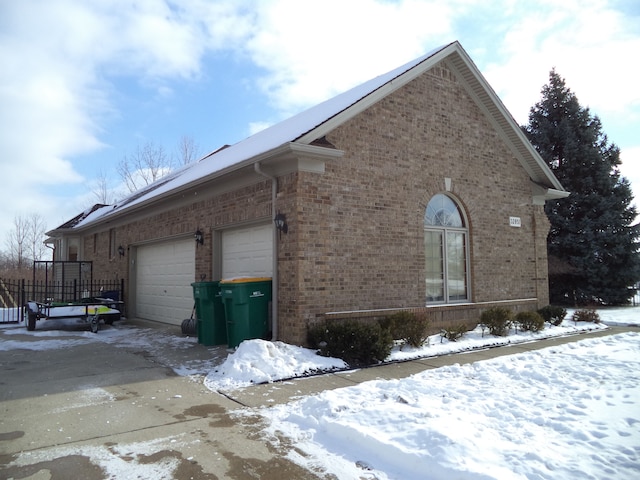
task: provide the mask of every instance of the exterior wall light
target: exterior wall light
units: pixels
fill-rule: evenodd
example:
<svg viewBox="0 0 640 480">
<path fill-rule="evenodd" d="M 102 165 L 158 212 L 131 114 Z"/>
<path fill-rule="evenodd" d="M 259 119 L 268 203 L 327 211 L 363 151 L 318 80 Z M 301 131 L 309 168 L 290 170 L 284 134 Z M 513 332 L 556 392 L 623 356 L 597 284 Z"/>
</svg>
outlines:
<svg viewBox="0 0 640 480">
<path fill-rule="evenodd" d="M 120 245 L 117 250 L 120 257 L 124 257 L 125 254 L 125 250 L 123 246 L 121 245 Z"/>
<path fill-rule="evenodd" d="M 195 233 L 194 235 L 195 241 L 197 245 L 203 245 L 204 241 L 203 233 L 198 229 Z"/>
<path fill-rule="evenodd" d="M 286 234 L 288 231 L 288 226 L 286 221 L 286 217 L 283 213 L 279 213 L 275 216 L 274 221 L 275 225 L 278 231 Z"/>
</svg>

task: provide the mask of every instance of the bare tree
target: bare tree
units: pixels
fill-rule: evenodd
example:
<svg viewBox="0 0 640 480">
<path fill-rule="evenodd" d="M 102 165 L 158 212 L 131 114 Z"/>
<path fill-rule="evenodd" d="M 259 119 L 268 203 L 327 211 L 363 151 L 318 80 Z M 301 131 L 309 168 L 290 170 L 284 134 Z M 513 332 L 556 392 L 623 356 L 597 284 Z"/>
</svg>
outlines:
<svg viewBox="0 0 640 480">
<path fill-rule="evenodd" d="M 33 213 L 29 216 L 15 216 L 13 229 L 9 232 L 6 243 L 8 248 L 8 252 L 7 259 L 13 266 L 19 270 L 30 266 L 30 262 L 34 260 L 42 260 L 48 252 L 44 242 L 46 238 L 46 225 L 44 219 L 40 214 Z"/>
<path fill-rule="evenodd" d="M 39 213 L 32 213 L 26 220 L 26 225 L 27 253 L 32 260 L 42 260 L 48 252 L 47 248 L 44 242 L 46 238 L 46 233 L 47 229 L 45 220 Z"/>
<path fill-rule="evenodd" d="M 194 162 L 198 160 L 200 156 L 200 149 L 193 138 L 186 136 L 182 136 L 178 142 L 177 151 L 178 161 L 180 165 L 186 165 Z"/>
<path fill-rule="evenodd" d="M 7 252 L 0 253 L 0 268 L 4 274 L 14 275 L 12 274 L 24 275 L 26 271 L 31 270 L 33 260 L 44 260 L 49 255 L 49 251 L 44 242 L 46 238 L 46 227 L 44 219 L 40 214 L 33 213 L 28 216 L 16 216 L 14 219 L 13 229 L 7 235 L 6 240 Z"/>
<path fill-rule="evenodd" d="M 171 159 L 168 158 L 162 146 L 157 146 L 148 141 L 143 147 L 138 146 L 134 154 L 125 156 L 117 166 L 118 173 L 128 189 L 132 193 L 145 186 L 150 184 L 170 172 L 172 168 Z"/>
<path fill-rule="evenodd" d="M 107 175 L 104 170 L 100 170 L 98 173 L 95 184 L 95 186 L 92 192 L 95 196 L 98 204 L 99 203 L 107 205 L 113 203 L 114 199 L 114 195 L 113 191 L 109 188 L 109 184 Z"/>
<path fill-rule="evenodd" d="M 14 268 L 22 269 L 26 263 L 25 253 L 26 243 L 26 233 L 27 227 L 25 218 L 17 215 L 14 219 L 13 229 L 9 232 L 6 241 L 6 245 L 7 247 L 9 260 L 13 264 Z"/>
<path fill-rule="evenodd" d="M 197 161 L 200 156 L 200 149 L 193 138 L 183 135 L 178 142 L 175 155 L 167 155 L 163 147 L 156 145 L 152 142 L 147 142 L 142 146 L 138 145 L 134 154 L 124 156 L 117 166 L 117 173 L 130 194 L 143 187 L 159 179 L 170 172 L 174 166 L 181 166 Z M 109 189 L 106 173 L 100 172 L 94 192 L 100 203 L 108 204 L 112 203 L 116 193 Z"/>
</svg>

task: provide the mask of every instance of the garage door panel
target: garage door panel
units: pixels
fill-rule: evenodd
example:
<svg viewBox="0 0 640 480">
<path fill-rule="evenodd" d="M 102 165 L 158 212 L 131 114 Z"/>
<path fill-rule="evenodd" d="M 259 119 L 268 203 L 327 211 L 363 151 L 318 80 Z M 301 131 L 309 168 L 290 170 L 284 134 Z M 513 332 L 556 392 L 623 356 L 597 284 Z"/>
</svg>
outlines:
<svg viewBox="0 0 640 480">
<path fill-rule="evenodd" d="M 184 239 L 164 243 L 139 247 L 137 252 L 136 291 L 136 315 L 141 318 L 179 325 L 190 313 L 193 307 L 193 296 L 191 284 L 195 277 L 195 245 L 192 239 Z"/>
<path fill-rule="evenodd" d="M 261 276 L 272 277 L 273 236 L 271 223 L 263 225 L 225 231 L 222 236 L 222 278 L 229 278 L 243 276 Z"/>
</svg>

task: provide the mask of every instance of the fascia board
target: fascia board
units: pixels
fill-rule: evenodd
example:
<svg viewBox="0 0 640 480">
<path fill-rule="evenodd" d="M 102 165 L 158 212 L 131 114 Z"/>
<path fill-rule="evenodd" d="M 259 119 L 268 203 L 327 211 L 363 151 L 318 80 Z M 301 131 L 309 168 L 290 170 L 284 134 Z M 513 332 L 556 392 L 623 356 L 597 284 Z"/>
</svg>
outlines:
<svg viewBox="0 0 640 480">
<path fill-rule="evenodd" d="M 546 197 L 548 200 L 557 199 L 561 199 L 566 198 L 572 193 L 564 190 L 548 189 L 547 188 Z"/>
<path fill-rule="evenodd" d="M 560 190 L 549 188 L 543 185 L 533 183 L 532 186 L 532 196 L 534 205 L 544 205 L 546 201 L 551 200 L 556 200 L 566 198 L 570 195 L 570 192 L 564 190 Z"/>
<path fill-rule="evenodd" d="M 344 157 L 344 151 L 332 148 L 303 144 L 296 142 L 288 143 L 289 152 L 278 157 L 274 157 L 260 162 L 262 167 L 270 174 L 276 176 L 282 176 L 297 171 L 324 174 L 326 161 Z"/>
</svg>

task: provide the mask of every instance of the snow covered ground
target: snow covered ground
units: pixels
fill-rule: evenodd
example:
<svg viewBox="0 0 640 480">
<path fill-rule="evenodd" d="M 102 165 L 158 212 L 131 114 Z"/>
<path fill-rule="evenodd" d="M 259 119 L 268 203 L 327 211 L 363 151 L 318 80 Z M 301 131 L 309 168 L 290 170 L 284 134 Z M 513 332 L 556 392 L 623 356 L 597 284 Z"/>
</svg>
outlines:
<svg viewBox="0 0 640 480">
<path fill-rule="evenodd" d="M 634 332 L 598 338 L 462 366 L 456 365 L 423 372 L 403 380 L 369 382 L 353 387 L 329 391 L 288 404 L 261 410 L 262 415 L 269 419 L 268 431 L 276 443 L 283 434 L 297 447 L 289 455 L 294 461 L 332 473 L 341 479 L 375 478 L 381 479 L 637 479 L 640 475 L 640 334 Z"/>
<path fill-rule="evenodd" d="M 588 339 L 556 347 L 462 366 L 456 365 L 432 370 L 401 380 L 367 382 L 353 387 L 331 390 L 287 404 L 261 409 L 260 413 L 268 420 L 265 432 L 273 443 L 295 444 L 288 457 L 305 467 L 330 473 L 341 479 L 459 479 L 474 480 L 497 479 L 640 479 L 640 333 L 632 332 L 607 337 Z M 272 379 L 277 375 L 268 369 L 277 353 L 265 349 L 259 342 L 247 342 L 207 377 L 205 384 L 212 389 Z M 393 352 L 391 358 L 396 360 L 470 350 L 498 344 L 531 341 L 542 337 L 568 334 L 576 329 L 607 328 L 603 325 L 579 324 L 567 320 L 559 327 L 551 327 L 537 334 L 523 333 L 503 338 L 483 336 L 478 329 L 457 342 L 440 341 L 439 336 L 432 337 L 428 347 Z M 604 323 L 610 325 L 640 325 L 640 308 L 599 310 Z M 300 362 L 299 372 L 309 369 L 309 357 Z M 289 364 L 287 371 L 296 370 Z"/>
<path fill-rule="evenodd" d="M 296 445 L 290 449 L 290 459 L 310 469 L 331 473 L 341 479 L 607 479 L 634 479 L 640 477 L 640 332 L 630 332 L 605 337 L 584 339 L 566 345 L 464 365 L 454 365 L 424 372 L 402 380 L 368 382 L 352 387 L 327 391 L 286 404 L 257 410 L 265 418 L 264 436 L 271 442 Z M 341 360 L 318 357 L 310 350 L 284 344 L 256 340 L 243 343 L 234 353 L 213 358 L 176 362 L 174 354 L 172 367 L 177 373 L 203 380 L 210 390 L 245 387 L 249 384 L 300 376 L 306 373 L 343 368 Z M 29 331 L 29 342 L 10 339 L 14 333 L 25 334 L 25 328 L 3 328 L 0 350 L 62 348 L 81 342 L 105 341 L 126 348 L 147 348 L 160 357 L 165 349 L 189 351 L 197 340 L 126 326 L 102 330 L 97 335 L 84 331 Z M 537 334 L 518 334 L 498 339 L 474 330 L 457 342 L 448 342 L 435 335 L 424 348 L 393 351 L 390 361 L 482 348 L 500 343 L 526 342 L 588 328 L 604 328 L 608 325 L 640 325 L 640 307 L 598 310 L 605 325 L 575 324 L 568 317 L 560 327 L 550 327 Z M 238 410 L 236 415 L 255 414 L 256 410 Z"/>
</svg>

